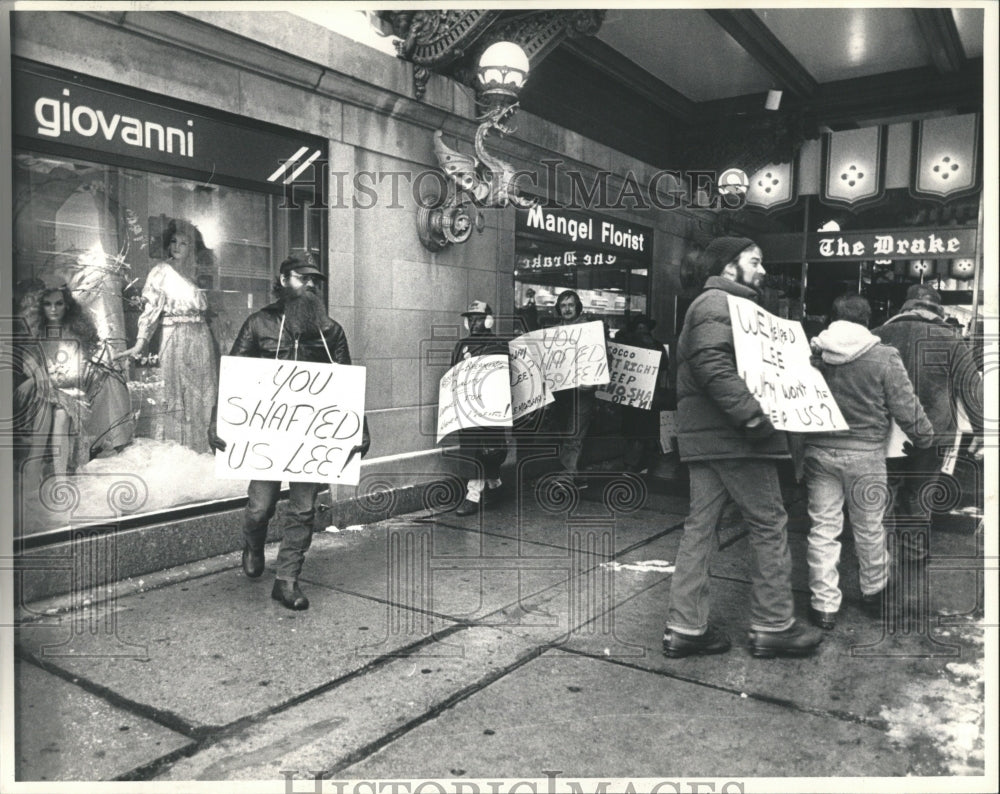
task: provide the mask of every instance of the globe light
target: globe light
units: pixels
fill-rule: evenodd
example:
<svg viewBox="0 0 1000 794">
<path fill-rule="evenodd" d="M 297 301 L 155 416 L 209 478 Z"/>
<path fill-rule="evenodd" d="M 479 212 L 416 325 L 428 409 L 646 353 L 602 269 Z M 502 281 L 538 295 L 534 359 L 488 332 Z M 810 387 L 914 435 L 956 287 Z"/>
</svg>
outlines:
<svg viewBox="0 0 1000 794">
<path fill-rule="evenodd" d="M 514 102 L 525 82 L 530 68 L 528 58 L 523 49 L 513 42 L 503 41 L 493 44 L 484 51 L 480 57 L 477 75 L 483 99 L 508 103 Z"/>
</svg>

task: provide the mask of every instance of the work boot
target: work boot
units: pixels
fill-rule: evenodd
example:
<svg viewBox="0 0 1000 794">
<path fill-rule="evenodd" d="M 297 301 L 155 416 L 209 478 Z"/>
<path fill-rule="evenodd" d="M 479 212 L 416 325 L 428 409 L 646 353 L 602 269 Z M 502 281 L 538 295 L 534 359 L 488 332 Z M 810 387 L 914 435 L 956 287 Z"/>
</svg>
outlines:
<svg viewBox="0 0 1000 794">
<path fill-rule="evenodd" d="M 271 594 L 272 599 L 280 601 L 283 606 L 292 610 L 306 610 L 309 606 L 309 602 L 298 586 L 297 582 L 289 582 L 285 580 L 276 579 Z"/>
<path fill-rule="evenodd" d="M 703 655 L 724 653 L 730 649 L 731 643 L 728 636 L 715 626 L 709 625 L 705 632 L 699 635 L 685 634 L 667 629 L 664 634 L 663 641 L 663 653 L 670 658 L 680 658 L 696 654 Z"/>
<path fill-rule="evenodd" d="M 264 552 L 263 548 L 259 549 L 255 549 L 249 544 L 245 543 L 242 554 L 242 567 L 245 574 L 248 578 L 256 579 L 262 575 L 265 565 Z"/>
<path fill-rule="evenodd" d="M 465 498 L 455 511 L 455 514 L 462 517 L 471 515 L 477 512 L 479 508 L 479 502 L 474 502 Z"/>
<path fill-rule="evenodd" d="M 822 641 L 824 636 L 821 630 L 814 628 L 807 627 L 796 621 L 788 629 L 778 632 L 771 632 L 751 630 L 749 634 L 749 644 L 752 655 L 759 658 L 772 658 L 779 655 L 786 656 L 803 656 L 811 654 Z"/>
<path fill-rule="evenodd" d="M 809 617 L 812 624 L 824 630 L 833 630 L 836 625 L 836 620 L 840 610 L 827 611 L 829 610 L 821 610 L 809 607 Z"/>
</svg>

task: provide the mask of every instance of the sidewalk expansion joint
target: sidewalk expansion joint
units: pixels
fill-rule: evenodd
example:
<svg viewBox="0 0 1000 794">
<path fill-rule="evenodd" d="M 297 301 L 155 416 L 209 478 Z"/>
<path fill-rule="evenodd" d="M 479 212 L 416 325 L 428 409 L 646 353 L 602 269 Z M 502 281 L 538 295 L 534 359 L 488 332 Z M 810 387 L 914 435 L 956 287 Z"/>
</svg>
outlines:
<svg viewBox="0 0 1000 794">
<path fill-rule="evenodd" d="M 617 665 L 638 671 L 668 678 L 725 693 L 740 698 L 745 696 L 749 699 L 777 706 L 813 716 L 829 718 L 874 729 L 886 733 L 889 728 L 888 722 L 880 718 L 871 718 L 840 710 L 827 710 L 799 704 L 789 699 L 758 693 L 749 692 L 677 674 L 672 672 L 647 668 L 637 664 L 606 657 L 601 654 L 573 649 L 565 648 L 564 652 L 604 662 Z"/>
</svg>

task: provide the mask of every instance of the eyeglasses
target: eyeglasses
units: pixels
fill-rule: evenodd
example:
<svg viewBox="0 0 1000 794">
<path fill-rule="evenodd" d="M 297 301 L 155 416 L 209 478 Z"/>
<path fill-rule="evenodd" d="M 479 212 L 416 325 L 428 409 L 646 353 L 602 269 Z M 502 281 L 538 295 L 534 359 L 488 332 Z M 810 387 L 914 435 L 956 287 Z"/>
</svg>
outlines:
<svg viewBox="0 0 1000 794">
<path fill-rule="evenodd" d="M 288 272 L 287 276 L 290 280 L 293 278 L 304 283 L 309 282 L 317 283 L 317 277 L 313 274 L 301 274 L 293 270 Z"/>
</svg>

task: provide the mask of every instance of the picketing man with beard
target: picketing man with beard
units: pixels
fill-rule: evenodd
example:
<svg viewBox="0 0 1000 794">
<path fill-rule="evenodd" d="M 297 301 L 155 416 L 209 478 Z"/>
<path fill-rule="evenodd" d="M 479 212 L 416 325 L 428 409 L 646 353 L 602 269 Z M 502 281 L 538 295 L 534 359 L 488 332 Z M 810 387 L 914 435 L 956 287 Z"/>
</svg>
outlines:
<svg viewBox="0 0 1000 794">
<path fill-rule="evenodd" d="M 736 503 L 750 531 L 750 651 L 757 657 L 809 654 L 822 642 L 822 631 L 795 621 L 791 580 L 791 559 L 786 535 L 787 517 L 779 484 L 776 460 L 787 456 L 786 435 L 777 431 L 738 373 L 728 299 L 730 295 L 757 302 L 765 274 L 761 250 L 752 239 L 725 236 L 711 241 L 701 257 L 707 277 L 703 290 L 687 310 L 678 344 L 677 419 L 680 458 L 689 465 L 690 504 L 672 578 L 662 651 L 670 658 L 726 652 L 731 646 L 728 636 L 709 621 L 709 566 L 717 544 L 716 529 L 728 496 Z"/>
<path fill-rule="evenodd" d="M 503 428 L 467 428 L 459 432 L 460 451 L 467 465 L 476 467 L 468 479 L 466 495 L 455 511 L 457 516 L 467 516 L 476 512 L 498 496 L 501 488 L 500 468 L 506 458 L 507 444 Z M 468 335 L 457 342 L 452 354 L 451 367 L 464 360 L 485 355 L 510 355 L 506 341 L 498 339 L 493 330 L 494 322 L 493 310 L 485 301 L 473 300 L 462 315 L 464 324 Z"/>
<path fill-rule="evenodd" d="M 239 356 L 321 363 L 351 364 L 347 338 L 341 326 L 329 317 L 317 286 L 324 277 L 311 256 L 291 257 L 282 262 L 274 289 L 280 299 L 249 316 L 239 332 L 230 352 L 230 356 Z M 283 533 L 276 562 L 276 576 L 271 595 L 285 607 L 294 610 L 306 610 L 310 603 L 299 587 L 298 580 L 310 544 L 317 496 L 324 484 L 311 482 L 290 482 L 289 521 Z M 269 520 L 273 517 L 278 499 L 281 482 L 252 480 L 249 485 L 243 532 L 242 568 L 247 577 L 259 578 L 264 570 L 264 548 Z M 213 449 L 224 451 L 227 443 L 217 436 L 216 414 L 213 410 L 208 440 Z M 370 445 L 368 428 L 365 420 L 362 443 L 351 451 L 348 461 L 355 454 L 365 455 Z"/>
</svg>

